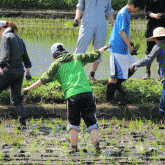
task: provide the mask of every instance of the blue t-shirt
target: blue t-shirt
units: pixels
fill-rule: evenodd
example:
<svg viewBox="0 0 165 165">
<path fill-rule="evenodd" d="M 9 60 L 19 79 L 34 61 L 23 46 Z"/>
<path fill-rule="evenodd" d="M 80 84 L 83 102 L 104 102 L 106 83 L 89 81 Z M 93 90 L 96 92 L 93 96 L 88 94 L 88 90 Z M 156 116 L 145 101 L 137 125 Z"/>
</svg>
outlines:
<svg viewBox="0 0 165 165">
<path fill-rule="evenodd" d="M 112 45 L 112 51 L 113 53 L 122 54 L 128 54 L 128 48 L 127 46 L 121 37 L 120 33 L 119 32 L 123 30 L 124 30 L 127 36 L 127 38 L 129 37 L 130 23 L 130 14 L 126 7 L 123 7 L 118 13 L 117 18 L 116 16 L 116 20 L 111 33 L 111 36 L 110 36 L 108 44 Z"/>
</svg>

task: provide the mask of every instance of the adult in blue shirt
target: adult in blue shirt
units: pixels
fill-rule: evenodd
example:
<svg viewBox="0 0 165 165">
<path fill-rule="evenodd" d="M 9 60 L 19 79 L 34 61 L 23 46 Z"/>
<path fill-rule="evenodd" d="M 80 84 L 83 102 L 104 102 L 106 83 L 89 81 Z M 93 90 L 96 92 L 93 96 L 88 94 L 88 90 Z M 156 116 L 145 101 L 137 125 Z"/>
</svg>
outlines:
<svg viewBox="0 0 165 165">
<path fill-rule="evenodd" d="M 138 13 L 140 9 L 144 9 L 144 4 L 143 0 L 128 0 L 128 2 L 126 6 L 121 9 L 118 13 L 117 17 L 110 36 L 108 44 L 112 46 L 110 50 L 110 78 L 107 85 L 106 97 L 108 102 L 113 104 L 114 96 L 114 94 L 119 85 L 118 82 L 120 82 L 124 81 L 128 78 L 129 62 L 129 52 L 131 52 L 131 53 L 135 50 L 133 46 L 131 46 L 130 42 L 131 42 L 129 37 L 130 25 L 130 13 Z"/>
</svg>

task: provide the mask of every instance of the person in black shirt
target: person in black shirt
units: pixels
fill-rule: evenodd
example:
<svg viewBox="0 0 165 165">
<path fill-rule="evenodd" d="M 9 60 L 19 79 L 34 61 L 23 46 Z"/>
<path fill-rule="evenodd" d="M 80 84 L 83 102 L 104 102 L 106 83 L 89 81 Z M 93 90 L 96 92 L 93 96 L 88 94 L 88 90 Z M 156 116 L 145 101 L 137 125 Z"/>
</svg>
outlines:
<svg viewBox="0 0 165 165">
<path fill-rule="evenodd" d="M 146 6 L 145 10 L 148 21 L 146 30 L 145 35 L 146 38 L 153 36 L 153 30 L 158 27 L 165 27 L 165 15 L 164 15 L 165 13 L 164 0 L 146 0 Z M 145 52 L 148 55 L 151 51 L 155 44 L 155 42 L 154 41 L 150 42 L 147 41 L 147 48 Z M 151 71 L 150 69 L 151 65 L 147 65 L 149 66 L 146 66 L 146 77 L 143 78 L 145 79 L 149 79 L 151 75 Z"/>
</svg>

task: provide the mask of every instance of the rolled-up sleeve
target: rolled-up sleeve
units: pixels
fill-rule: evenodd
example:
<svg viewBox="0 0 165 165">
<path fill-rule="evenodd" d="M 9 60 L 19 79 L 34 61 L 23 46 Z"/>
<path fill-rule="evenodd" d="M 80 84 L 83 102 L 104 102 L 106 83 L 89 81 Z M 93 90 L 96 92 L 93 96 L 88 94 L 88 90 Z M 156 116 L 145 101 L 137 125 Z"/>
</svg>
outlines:
<svg viewBox="0 0 165 165">
<path fill-rule="evenodd" d="M 1 54 L 0 63 L 0 67 L 3 68 L 6 66 L 10 59 L 10 52 L 11 54 L 10 49 L 10 39 L 4 36 L 2 36 L 1 43 Z"/>
<path fill-rule="evenodd" d="M 107 17 L 112 13 L 114 13 L 114 11 L 111 5 L 111 0 L 110 0 L 106 7 L 105 14 Z"/>
<path fill-rule="evenodd" d="M 76 6 L 78 9 L 83 10 L 84 10 L 85 6 L 85 0 L 78 0 L 78 4 Z"/>
<path fill-rule="evenodd" d="M 89 52 L 77 54 L 74 55 L 74 59 L 80 60 L 80 61 L 84 63 L 85 66 L 88 62 L 89 63 L 93 62 L 100 58 L 101 55 L 99 51 L 97 50 L 96 50 L 92 52 Z"/>
</svg>

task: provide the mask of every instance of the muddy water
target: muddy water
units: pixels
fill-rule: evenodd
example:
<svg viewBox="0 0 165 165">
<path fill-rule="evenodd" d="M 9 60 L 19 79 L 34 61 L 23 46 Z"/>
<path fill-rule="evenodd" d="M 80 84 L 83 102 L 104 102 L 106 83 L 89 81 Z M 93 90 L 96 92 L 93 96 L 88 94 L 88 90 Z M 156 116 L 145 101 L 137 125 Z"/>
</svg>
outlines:
<svg viewBox="0 0 165 165">
<path fill-rule="evenodd" d="M 25 39 L 25 41 L 29 55 L 33 65 L 31 69 L 32 76 L 40 77 L 45 71 L 47 71 L 50 65 L 54 60 L 52 58 L 50 50 L 51 47 L 54 42 L 60 42 L 64 44 L 67 50 L 72 53 L 75 51 L 77 43 L 77 38 L 75 37 L 73 38 L 72 43 L 68 42 L 64 37 L 62 38 L 57 38 L 57 40 L 55 41 L 53 41 L 49 39 L 42 40 L 38 40 L 34 39 L 33 41 L 31 40 Z M 110 56 L 108 51 L 106 51 L 102 56 L 102 62 L 100 63 L 96 73 L 96 78 L 99 79 L 108 78 L 110 75 L 110 71 L 109 56 Z M 143 67 L 139 69 L 132 78 L 141 78 L 145 76 L 145 67 Z M 151 78 L 158 78 L 157 70 L 157 66 L 155 61 L 154 61 L 151 69 L 152 71 Z M 84 68 L 85 72 L 87 76 L 88 77 L 91 70 L 91 64 L 87 64 Z M 141 59 L 146 56 L 144 54 L 142 54 L 136 57 L 139 59 Z M 88 51 L 92 51 L 92 44 L 90 44 L 87 50 Z"/>
<path fill-rule="evenodd" d="M 0 164 L 20 164 L 18 163 L 31 164 L 35 163 L 38 164 L 98 164 L 96 165 L 108 164 L 165 164 L 165 124 L 159 124 L 148 122 L 142 124 L 141 122 L 113 120 L 99 120 L 100 130 L 100 143 L 101 151 L 100 155 L 94 156 L 93 146 L 91 143 L 90 137 L 87 131 L 86 126 L 81 124 L 81 130 L 79 134 L 79 140 L 78 145 L 79 151 L 73 154 L 69 154 L 70 148 L 69 138 L 67 128 L 66 121 L 60 122 L 55 123 L 55 119 L 52 119 L 47 122 L 43 120 L 42 122 L 30 121 L 27 122 L 27 128 L 22 130 L 17 130 L 18 122 L 19 121 L 11 120 L 2 121 L 0 125 Z"/>
</svg>

